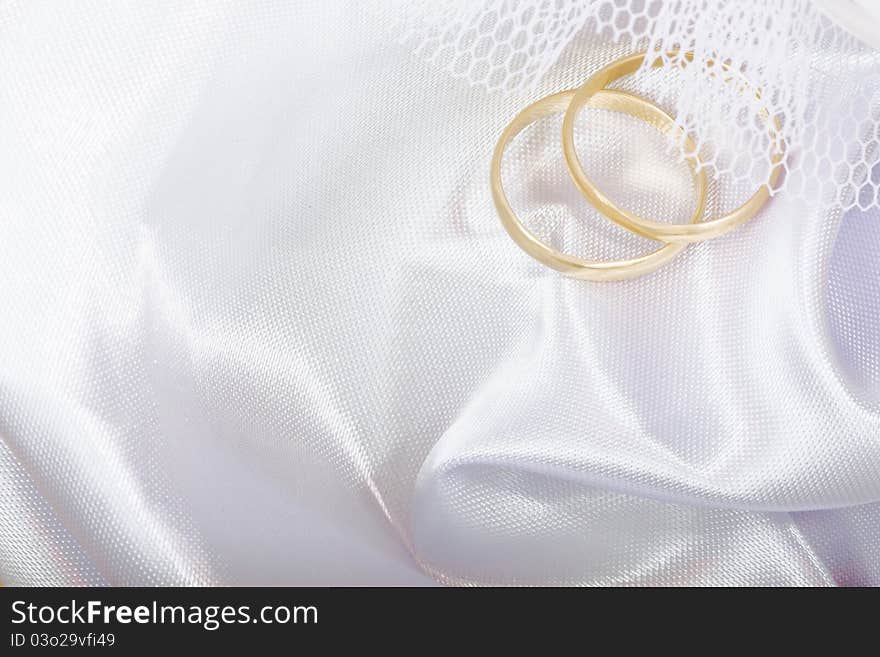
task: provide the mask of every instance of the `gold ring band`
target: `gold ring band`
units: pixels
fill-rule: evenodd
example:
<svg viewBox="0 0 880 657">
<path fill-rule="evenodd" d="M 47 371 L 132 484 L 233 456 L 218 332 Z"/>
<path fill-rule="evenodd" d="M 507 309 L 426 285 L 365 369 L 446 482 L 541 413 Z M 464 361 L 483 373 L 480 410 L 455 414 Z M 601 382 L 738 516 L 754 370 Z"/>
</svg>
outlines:
<svg viewBox="0 0 880 657">
<path fill-rule="evenodd" d="M 751 219 L 769 198 L 769 188 L 773 186 L 781 173 L 784 150 L 781 146 L 772 153 L 770 163 L 772 168 L 767 185 L 762 185 L 755 194 L 737 209 L 721 217 L 699 223 L 681 224 L 665 223 L 645 219 L 621 209 L 599 190 L 585 172 L 576 151 L 574 141 L 574 123 L 580 109 L 586 105 L 612 81 L 632 73 L 641 66 L 646 54 L 642 52 L 618 60 L 600 70 L 576 91 L 566 111 L 562 128 L 562 143 L 567 167 L 577 187 L 601 212 L 618 224 L 644 237 L 660 241 L 683 244 L 703 241 L 723 234 Z M 762 110 L 761 115 L 768 123 L 768 127 L 778 135 L 780 128 L 778 122 L 770 122 L 768 113 Z M 663 65 L 663 59 L 658 56 L 651 66 L 657 69 Z M 687 152 L 695 153 L 692 143 L 687 143 Z M 688 52 L 684 57 L 691 62 L 693 55 Z M 730 72 L 728 67 L 722 63 L 723 70 Z M 752 90 L 759 99 L 761 94 L 756 90 Z M 781 139 L 775 139 L 773 143 L 781 143 Z"/>
<path fill-rule="evenodd" d="M 576 90 L 569 90 L 542 98 L 519 113 L 504 130 L 496 146 L 491 163 L 490 182 L 494 202 L 502 224 L 515 242 L 527 253 L 540 262 L 571 277 L 599 281 L 628 279 L 651 272 L 669 261 L 686 246 L 681 243 L 667 243 L 654 251 L 628 260 L 612 261 L 589 261 L 559 252 L 541 241 L 525 228 L 513 211 L 504 192 L 501 177 L 502 159 L 507 146 L 513 138 L 529 125 L 541 117 L 565 110 L 576 95 Z M 598 89 L 589 94 L 582 104 L 588 103 L 590 107 L 620 111 L 646 121 L 664 133 L 677 130 L 673 118 L 655 105 L 637 96 L 623 92 Z M 697 222 L 703 216 L 707 195 L 706 173 L 698 168 L 694 162 L 689 161 L 697 185 L 698 202 L 690 221 Z M 685 136 L 688 149 L 695 149 L 691 138 Z"/>
</svg>

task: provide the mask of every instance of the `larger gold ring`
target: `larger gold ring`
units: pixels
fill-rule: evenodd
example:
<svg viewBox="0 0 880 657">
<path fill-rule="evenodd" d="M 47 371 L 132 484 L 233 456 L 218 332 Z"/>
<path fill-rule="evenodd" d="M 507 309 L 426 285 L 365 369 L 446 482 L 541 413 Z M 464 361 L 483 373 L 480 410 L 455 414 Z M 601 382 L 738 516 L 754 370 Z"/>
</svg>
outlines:
<svg viewBox="0 0 880 657">
<path fill-rule="evenodd" d="M 524 251 L 543 264 L 574 278 L 599 281 L 620 280 L 636 277 L 657 269 L 678 254 L 687 245 L 669 243 L 650 253 L 629 260 L 613 261 L 589 261 L 562 253 L 545 244 L 527 230 L 514 213 L 504 192 L 501 177 L 502 160 L 506 147 L 513 138 L 529 125 L 541 117 L 565 110 L 575 95 L 575 90 L 569 90 L 543 98 L 523 110 L 506 128 L 499 139 L 492 158 L 490 177 L 493 199 L 502 224 L 513 239 Z M 598 90 L 588 98 L 590 107 L 620 111 L 646 121 L 664 133 L 677 130 L 673 119 L 657 106 L 639 97 L 620 91 Z M 707 193 L 706 174 L 689 161 L 697 185 L 698 199 L 691 221 L 697 222 L 703 215 Z M 688 148 L 693 149 L 693 142 L 686 136 Z"/>
<path fill-rule="evenodd" d="M 680 243 L 691 243 L 706 240 L 723 234 L 751 219 L 769 198 L 769 188 L 774 186 L 782 168 L 783 150 L 781 146 L 772 153 L 771 162 L 772 169 L 766 185 L 762 185 L 757 192 L 740 207 L 724 216 L 700 223 L 682 224 L 664 223 L 645 219 L 621 209 L 602 193 L 585 173 L 576 151 L 574 141 L 574 123 L 580 109 L 589 102 L 592 107 L 591 99 L 613 81 L 634 72 L 641 66 L 646 54 L 642 52 L 617 60 L 599 71 L 577 90 L 567 109 L 562 126 L 562 144 L 567 166 L 576 186 L 601 212 L 620 225 L 644 237 L 660 241 Z M 768 113 L 762 110 L 761 115 L 768 124 L 775 144 L 782 144 L 778 136 L 780 129 L 778 122 L 770 122 Z M 657 69 L 663 65 L 663 59 L 658 56 L 651 66 Z M 694 147 L 688 142 L 686 152 L 695 153 Z M 693 56 L 688 52 L 684 59 L 692 62 Z M 725 64 L 720 67 L 734 77 Z M 761 94 L 756 90 L 751 89 L 759 99 Z"/>
</svg>

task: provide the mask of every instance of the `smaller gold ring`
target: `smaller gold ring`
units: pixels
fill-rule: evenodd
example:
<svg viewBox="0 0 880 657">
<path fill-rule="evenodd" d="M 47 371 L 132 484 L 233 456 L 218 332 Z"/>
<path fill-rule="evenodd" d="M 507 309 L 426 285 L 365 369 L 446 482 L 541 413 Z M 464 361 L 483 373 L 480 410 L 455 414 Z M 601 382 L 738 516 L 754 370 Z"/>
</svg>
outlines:
<svg viewBox="0 0 880 657">
<path fill-rule="evenodd" d="M 769 198 L 769 188 L 774 186 L 782 168 L 783 152 L 781 148 L 771 158 L 772 169 L 766 185 L 762 185 L 754 195 L 738 208 L 724 216 L 699 223 L 681 224 L 664 223 L 645 219 L 621 209 L 599 190 L 585 172 L 577 154 L 574 142 L 574 123 L 580 109 L 611 82 L 634 72 L 641 66 L 647 53 L 643 52 L 622 58 L 605 67 L 591 77 L 577 90 L 566 111 L 562 128 L 562 142 L 566 163 L 573 180 L 581 192 L 604 214 L 618 224 L 644 237 L 660 241 L 679 243 L 691 243 L 705 240 L 722 235 L 752 218 Z M 664 64 L 659 55 L 651 67 L 658 68 Z M 689 154 L 696 151 L 689 139 L 686 144 Z M 765 110 L 760 115 L 770 124 L 769 116 Z M 773 128 L 778 135 L 780 128 L 778 122 L 773 122 Z M 685 53 L 685 59 L 692 61 L 692 53 Z M 721 64 L 724 70 L 730 72 L 728 66 Z M 759 99 L 761 93 L 754 91 Z"/>
<path fill-rule="evenodd" d="M 653 271 L 676 256 L 687 245 L 668 243 L 654 251 L 628 260 L 612 261 L 590 261 L 562 253 L 545 244 L 529 232 L 514 213 L 504 192 L 501 177 L 502 160 L 506 147 L 513 138 L 529 125 L 541 117 L 566 110 L 575 94 L 575 90 L 569 90 L 542 98 L 519 113 L 504 130 L 496 146 L 491 163 L 490 180 L 493 199 L 502 224 L 515 242 L 528 254 L 543 264 L 574 278 L 601 281 L 629 279 Z M 637 96 L 620 91 L 600 90 L 590 96 L 589 103 L 590 107 L 620 111 L 646 121 L 664 133 L 676 129 L 674 120 L 657 106 Z M 696 222 L 702 217 L 706 203 L 707 187 L 705 171 L 698 171 L 695 162 L 689 161 L 697 185 L 698 203 L 690 221 Z M 690 138 L 686 136 L 688 148 L 694 147 Z"/>
</svg>

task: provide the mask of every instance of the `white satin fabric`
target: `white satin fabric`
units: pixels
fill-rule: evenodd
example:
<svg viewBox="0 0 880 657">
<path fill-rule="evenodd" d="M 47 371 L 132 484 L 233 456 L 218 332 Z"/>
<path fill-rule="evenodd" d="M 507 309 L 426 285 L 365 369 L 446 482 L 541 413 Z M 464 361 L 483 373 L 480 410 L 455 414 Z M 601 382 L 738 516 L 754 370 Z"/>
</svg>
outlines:
<svg viewBox="0 0 880 657">
<path fill-rule="evenodd" d="M 0 5 L 0 554 L 2 584 L 669 584 L 880 585 L 880 216 L 836 213 L 833 201 L 809 206 L 777 195 L 754 221 L 724 238 L 691 247 L 668 267 L 638 280 L 608 285 L 568 280 L 528 259 L 502 231 L 488 195 L 488 162 L 496 137 L 517 111 L 542 94 L 572 87 L 623 49 L 591 39 L 577 41 L 536 92 L 508 97 L 476 90 L 420 61 L 391 39 L 390 17 L 347 2 L 8 2 Z M 573 190 L 563 169 L 556 124 L 549 118 L 514 144 L 504 172 L 513 203 L 536 233 L 573 252 L 611 258 L 653 247 L 599 218 Z M 632 210 L 681 222 L 694 205 L 687 170 L 650 129 L 624 117 L 587 109 L 577 139 L 597 181 Z M 722 180 L 711 183 L 710 208 L 716 213 L 747 198 Z M 648 96 L 674 79 L 660 77 L 621 83 Z"/>
</svg>

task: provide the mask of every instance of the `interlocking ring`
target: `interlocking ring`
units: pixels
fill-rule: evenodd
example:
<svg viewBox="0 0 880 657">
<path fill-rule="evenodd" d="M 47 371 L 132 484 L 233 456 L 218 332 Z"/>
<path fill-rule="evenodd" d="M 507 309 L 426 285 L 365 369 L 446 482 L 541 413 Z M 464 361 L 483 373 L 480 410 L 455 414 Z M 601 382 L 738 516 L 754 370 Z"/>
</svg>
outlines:
<svg viewBox="0 0 880 657">
<path fill-rule="evenodd" d="M 502 224 L 513 239 L 524 251 L 543 264 L 574 278 L 598 281 L 620 280 L 636 277 L 652 271 L 669 261 L 685 248 L 686 244 L 668 243 L 649 253 L 629 260 L 613 261 L 590 261 L 562 253 L 544 243 L 526 229 L 513 211 L 504 192 L 501 177 L 502 160 L 506 147 L 513 138 L 534 121 L 547 115 L 566 110 L 577 93 L 574 89 L 543 98 L 525 109 L 506 127 L 496 146 L 492 160 L 490 177 L 493 199 Z M 590 94 L 586 102 L 592 107 L 623 112 L 645 121 L 665 133 L 678 130 L 672 118 L 657 106 L 637 96 L 619 91 L 599 90 Z M 690 221 L 697 222 L 703 216 L 707 195 L 707 183 L 704 171 L 699 170 L 695 162 L 689 160 L 698 190 L 698 202 Z M 692 150 L 696 147 L 690 138 L 685 136 L 687 147 Z"/>
<path fill-rule="evenodd" d="M 643 52 L 619 59 L 591 76 L 576 92 L 567 109 L 562 128 L 562 143 L 567 167 L 577 187 L 601 212 L 618 224 L 641 236 L 660 241 L 680 243 L 693 243 L 713 238 L 724 234 L 753 218 L 769 197 L 769 188 L 774 186 L 781 172 L 784 153 L 781 140 L 778 136 L 780 129 L 778 122 L 771 122 L 765 109 L 759 114 L 768 124 L 774 146 L 770 161 L 772 169 L 769 176 L 767 185 L 762 185 L 755 194 L 737 209 L 719 218 L 686 224 L 664 223 L 643 218 L 621 209 L 600 191 L 584 171 L 574 145 L 574 123 L 580 109 L 610 83 L 637 70 L 643 62 L 647 54 Z M 738 75 L 731 72 L 727 65 L 722 64 L 720 68 L 728 74 L 727 81 L 737 79 Z M 658 56 L 651 66 L 659 69 L 663 64 L 663 59 Z M 739 77 L 739 85 L 749 90 L 748 82 Z M 693 54 L 687 53 L 684 60 L 693 61 Z M 695 149 L 688 143 L 687 152 L 694 153 Z M 752 89 L 756 96 L 760 98 L 759 91 Z"/>
</svg>

